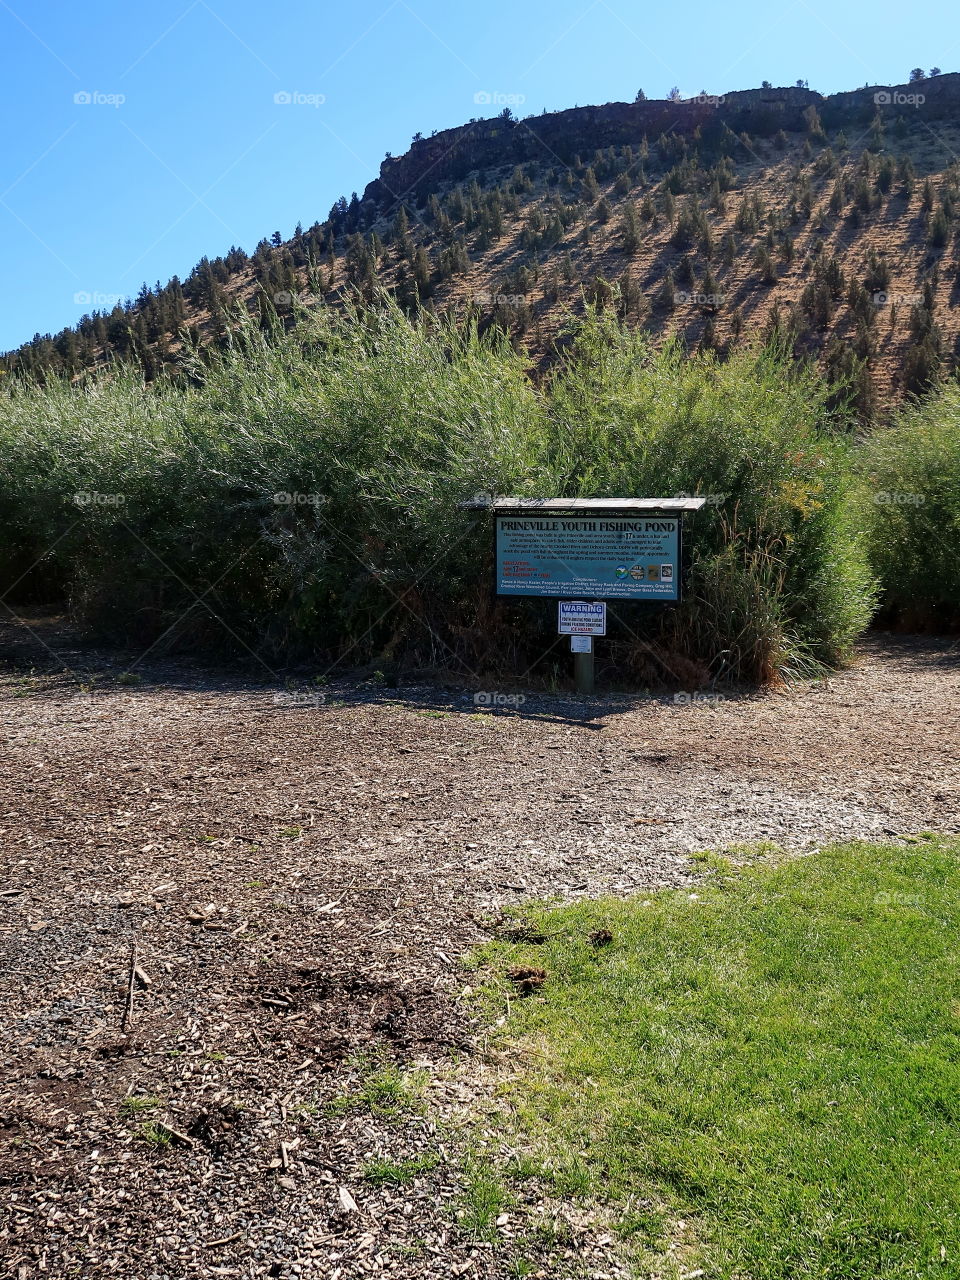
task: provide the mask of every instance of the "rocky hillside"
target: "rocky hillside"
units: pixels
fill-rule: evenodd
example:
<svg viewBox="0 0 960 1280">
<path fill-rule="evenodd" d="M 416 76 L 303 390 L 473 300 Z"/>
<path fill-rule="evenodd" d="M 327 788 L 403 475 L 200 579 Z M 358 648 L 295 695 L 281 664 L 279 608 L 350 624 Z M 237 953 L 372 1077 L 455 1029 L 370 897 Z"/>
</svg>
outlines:
<svg viewBox="0 0 960 1280">
<path fill-rule="evenodd" d="M 262 241 L 250 255 L 239 249 L 200 262 L 187 279 L 144 289 L 129 304 L 85 317 L 75 329 L 41 337 L 1 359 L 7 373 L 53 370 L 74 376 L 118 358 L 137 357 L 151 376 L 178 363 L 191 345 L 224 341 L 239 306 L 258 314 L 264 325 L 293 324 L 303 308 L 338 304 L 353 293 L 371 300 L 382 287 L 393 291 L 404 306 L 474 312 L 483 324 L 505 324 L 539 364 L 547 362 L 566 316 L 591 301 L 617 309 L 627 323 L 720 352 L 757 334 L 778 334 L 801 357 L 818 359 L 830 380 L 850 385 L 865 421 L 957 365 L 960 345 L 960 74 L 938 75 L 907 85 L 874 87 L 826 97 L 804 87 L 755 89 L 719 97 L 607 104 L 515 120 L 509 112 L 414 140 L 406 155 L 387 158 L 363 195 L 337 201 L 325 221 Z"/>
</svg>

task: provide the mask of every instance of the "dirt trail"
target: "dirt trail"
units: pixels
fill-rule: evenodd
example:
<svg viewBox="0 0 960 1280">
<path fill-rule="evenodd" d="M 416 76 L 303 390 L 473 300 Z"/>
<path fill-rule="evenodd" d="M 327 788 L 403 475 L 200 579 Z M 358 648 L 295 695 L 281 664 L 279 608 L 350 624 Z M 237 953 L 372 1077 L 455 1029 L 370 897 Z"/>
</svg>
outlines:
<svg viewBox="0 0 960 1280">
<path fill-rule="evenodd" d="M 106 667 L 90 693 L 65 677 L 9 664 L 1 670 L 0 944 L 3 1074 L 0 1101 L 0 1184 L 13 1196 L 0 1229 L 0 1260 L 12 1276 L 340 1275 L 505 1275 L 503 1256 L 450 1228 L 436 1208 L 463 1193 L 448 1137 L 415 1109 L 396 1117 L 345 1101 L 369 1075 L 369 1062 L 442 1064 L 467 1033 L 455 998 L 464 981 L 457 959 L 504 903 L 531 896 L 618 892 L 690 881 L 690 851 L 768 839 L 799 849 L 832 839 L 960 830 L 960 650 L 947 642 L 873 638 L 853 669 L 826 682 L 716 702 L 530 696 L 519 710 L 479 714 L 471 692 L 336 686 L 301 696 L 169 666 L 145 667 L 141 685 L 119 685 Z M 426 1160 L 399 1186 L 375 1186 L 370 1161 Z M 594 1232 L 570 1219 L 562 1251 L 604 1258 Z M 149 985 L 135 978 L 133 1016 L 123 1031 L 131 949 Z M 436 1084 L 433 1101 L 449 1115 L 457 1108 L 457 1085 Z"/>
</svg>

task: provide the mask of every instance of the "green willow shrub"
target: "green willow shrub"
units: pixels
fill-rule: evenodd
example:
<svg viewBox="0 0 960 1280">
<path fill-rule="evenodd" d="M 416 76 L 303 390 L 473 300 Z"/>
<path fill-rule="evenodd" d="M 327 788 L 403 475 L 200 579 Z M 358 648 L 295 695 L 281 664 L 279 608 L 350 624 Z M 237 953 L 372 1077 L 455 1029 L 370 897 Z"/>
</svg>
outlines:
<svg viewBox="0 0 960 1280">
<path fill-rule="evenodd" d="M 0 579 L 4 593 L 21 586 L 21 592 L 50 598 L 75 588 L 78 573 L 93 570 L 104 530 L 114 530 L 123 514 L 164 499 L 165 469 L 183 453 L 182 426 L 186 395 L 169 382 L 147 390 L 138 370 L 122 366 L 109 376 L 75 386 L 55 379 L 43 386 L 19 383 L 4 386 L 0 395 Z"/>
<path fill-rule="evenodd" d="M 876 432 L 864 443 L 859 466 L 863 481 L 863 520 L 869 531 L 869 551 L 872 565 L 880 583 L 882 615 L 903 627 L 955 627 L 960 624 L 960 384 L 952 382 L 922 401 L 905 408 L 891 426 Z"/>
<path fill-rule="evenodd" d="M 663 634 L 678 651 L 752 680 L 841 663 L 872 612 L 873 589 L 850 498 L 854 481 L 850 447 L 832 431 L 824 387 L 816 374 L 769 347 L 741 350 L 722 362 L 711 352 L 689 358 L 678 345 L 655 349 L 643 333 L 623 329 L 607 317 L 593 315 L 582 327 L 550 390 L 554 448 L 552 466 L 570 490 L 584 496 L 608 494 L 667 496 L 686 494 L 707 496 L 707 507 L 685 521 L 685 540 L 690 559 L 689 589 L 683 607 L 664 616 Z"/>
<path fill-rule="evenodd" d="M 233 325 L 230 348 L 194 361 L 181 381 L 144 386 L 134 370 L 118 370 L 85 387 L 14 385 L 0 399 L 0 511 L 11 537 L 0 559 L 0 590 L 8 589 L 38 560 L 19 588 L 70 596 L 75 613 L 110 636 L 147 643 L 222 644 L 272 657 L 297 652 L 353 662 L 372 660 L 442 666 L 477 676 L 494 666 L 520 674 L 539 662 L 556 641 L 552 610 L 541 602 L 494 602 L 489 521 L 458 506 L 478 493 L 573 496 L 707 494 L 711 504 L 689 521 L 690 589 L 680 610 L 621 609 L 623 640 L 711 670 L 762 681 L 842 661 L 870 609 L 871 585 L 852 519 L 849 448 L 831 435 L 820 382 L 769 350 L 740 353 L 727 362 L 653 347 L 603 314 L 591 313 L 568 334 L 560 364 L 541 386 L 532 381 L 524 358 L 500 334 L 425 316 L 413 322 L 386 298 L 378 309 L 318 310 L 286 334 L 265 335 L 247 320 Z M 77 506 L 76 493 L 105 497 Z"/>
</svg>

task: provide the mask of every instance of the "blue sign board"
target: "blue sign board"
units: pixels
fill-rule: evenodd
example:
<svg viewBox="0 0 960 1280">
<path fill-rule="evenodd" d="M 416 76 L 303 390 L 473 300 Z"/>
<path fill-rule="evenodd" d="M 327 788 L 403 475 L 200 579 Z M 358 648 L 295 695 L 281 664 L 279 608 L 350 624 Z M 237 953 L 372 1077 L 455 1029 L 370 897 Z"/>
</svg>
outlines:
<svg viewBox="0 0 960 1280">
<path fill-rule="evenodd" d="M 553 514 L 520 510 L 496 514 L 496 591 L 499 596 L 641 600 L 676 602 L 680 599 L 681 520 L 679 514 L 650 511 L 585 511 Z"/>
</svg>

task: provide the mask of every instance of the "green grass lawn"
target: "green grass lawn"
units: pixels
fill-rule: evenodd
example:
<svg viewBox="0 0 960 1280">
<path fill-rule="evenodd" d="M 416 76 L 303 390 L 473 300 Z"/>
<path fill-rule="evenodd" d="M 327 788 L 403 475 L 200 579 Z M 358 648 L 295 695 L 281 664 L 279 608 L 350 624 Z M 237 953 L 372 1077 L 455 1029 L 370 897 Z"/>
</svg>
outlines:
<svg viewBox="0 0 960 1280">
<path fill-rule="evenodd" d="M 513 1164 L 514 1176 L 545 1178 L 557 1193 L 610 1199 L 637 1248 L 662 1249 L 668 1240 L 684 1240 L 675 1268 L 733 1280 L 960 1277 L 960 843 L 924 838 L 906 847 L 837 846 L 805 858 L 716 870 L 696 892 L 676 891 L 625 901 L 605 900 L 526 912 L 540 943 L 492 942 L 476 958 L 491 980 L 485 991 L 499 1013 L 512 989 L 505 971 L 518 964 L 543 968 L 548 978 L 538 994 L 511 998 L 503 1034 L 513 1045 L 521 1068 L 503 1098 L 510 1141 L 528 1154 Z M 588 935 L 606 927 L 613 941 L 596 947 Z"/>
</svg>

